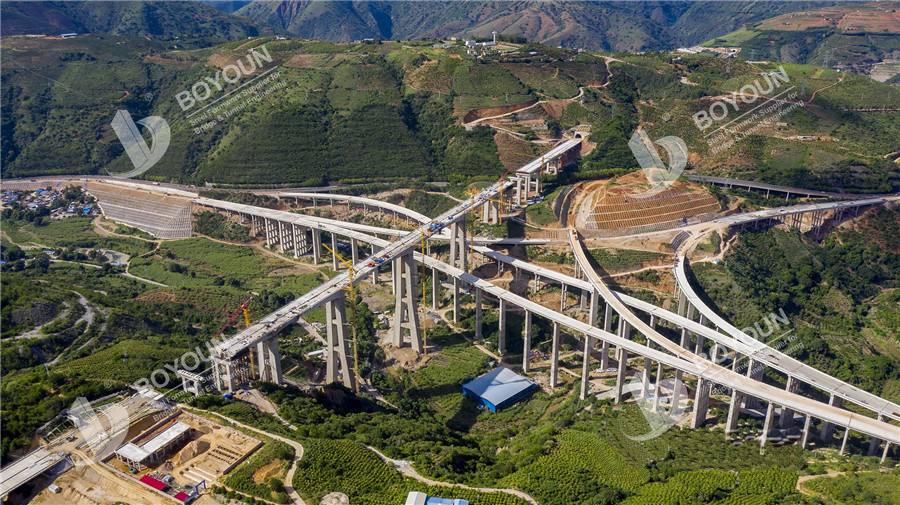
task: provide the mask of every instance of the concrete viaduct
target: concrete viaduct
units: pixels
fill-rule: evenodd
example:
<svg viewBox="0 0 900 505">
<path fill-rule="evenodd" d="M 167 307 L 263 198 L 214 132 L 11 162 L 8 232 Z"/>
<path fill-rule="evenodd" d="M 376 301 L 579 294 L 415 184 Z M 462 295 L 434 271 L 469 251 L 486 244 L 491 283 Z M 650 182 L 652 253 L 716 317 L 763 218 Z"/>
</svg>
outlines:
<svg viewBox="0 0 900 505">
<path fill-rule="evenodd" d="M 887 457 L 890 444 L 900 444 L 900 428 L 887 421 L 899 419 L 900 407 L 854 388 L 738 334 L 693 299 L 697 297 L 679 280 L 679 295 L 688 300 L 677 314 L 609 289 L 593 268 L 574 230 L 568 238 L 577 260 L 579 279 L 501 254 L 466 236 L 464 219 L 469 212 L 482 210 L 482 219 L 492 221 L 494 201 L 499 194 L 519 204 L 540 189 L 539 175 L 560 169 L 560 158 L 581 145 L 581 138 L 567 140 L 507 178 L 496 183 L 432 220 L 400 207 L 392 210 L 385 202 L 359 197 L 315 194 L 319 198 L 403 214 L 422 225 L 408 232 L 321 218 L 192 196 L 195 204 L 241 215 L 254 233 L 264 233 L 268 244 L 295 255 L 312 254 L 318 263 L 322 232 L 329 234 L 333 247 L 340 241 L 349 242 L 354 268 L 353 278 L 343 272 L 214 347 L 213 381 L 218 390 L 229 391 L 253 379 L 281 382 L 280 358 L 276 335 L 314 307 L 326 307 L 326 381 L 354 385 L 348 351 L 344 289 L 349 282 L 360 283 L 390 264 L 396 301 L 393 344 L 421 350 L 417 320 L 416 261 L 452 282 L 454 313 L 458 315 L 461 293 L 468 290 L 475 300 L 476 334 L 480 337 L 484 301 L 491 300 L 500 307 L 499 352 L 507 355 L 506 313 L 511 309 L 525 312 L 523 369 L 529 371 L 530 321 L 539 316 L 552 324 L 551 385 L 558 386 L 560 331 L 564 328 L 584 344 L 580 397 L 587 397 L 592 358 L 599 350 L 601 368 L 606 369 L 612 357 L 616 362 L 615 400 L 622 401 L 629 359 L 643 361 L 641 395 L 659 405 L 665 375 L 672 375 L 676 387 L 689 377 L 695 385 L 691 425 L 702 426 L 713 385 L 724 388 L 731 394 L 727 427 L 734 427 L 742 410 L 752 409 L 749 398 L 766 404 L 762 445 L 774 428 L 775 408 L 779 407 L 779 426 L 790 429 L 799 414 L 803 420 L 801 443 L 807 445 L 812 420 L 818 420 L 823 427 L 844 427 L 843 452 L 851 429 L 871 437 L 870 453 L 883 441 L 882 459 Z M 519 296 L 469 272 L 469 250 L 534 278 L 536 289 L 542 282 L 559 284 L 563 294 L 561 305 L 565 305 L 568 290 L 574 292 L 586 314 L 586 322 Z M 805 205 L 718 218 L 730 225 L 881 204 L 886 200 L 877 198 L 856 201 Z M 415 250 L 423 241 L 450 241 L 450 264 Z M 760 366 L 788 374 L 785 389 L 761 382 Z M 875 413 L 876 419 L 840 408 L 842 398 Z M 800 383 L 818 387 L 830 397 L 828 403 L 815 398 Z M 749 374 L 739 373 L 735 364 L 742 360 L 760 365 L 747 367 Z M 659 332 L 661 326 L 680 334 L 677 343 Z M 668 405 L 682 404 L 675 386 Z M 309 199 L 309 193 L 284 193 L 286 197 Z M 368 257 L 360 253 L 364 243 L 370 247 Z M 644 336 L 646 344 L 631 339 L 638 334 Z M 695 322 L 695 310 L 702 314 Z"/>
<path fill-rule="evenodd" d="M 719 331 L 722 325 L 708 326 L 713 317 L 705 316 L 695 322 L 693 312 L 685 309 L 679 315 L 608 289 L 589 263 L 576 234 L 569 237 L 584 281 L 500 254 L 482 245 L 451 242 L 451 251 L 469 249 L 508 267 L 534 275 L 535 282 L 558 282 L 564 291 L 574 289 L 588 313 L 587 323 L 538 304 L 468 273 L 462 253 L 451 254 L 453 265 L 413 251 L 424 234 L 430 240 L 448 240 L 444 231 L 429 235 L 425 225 L 412 232 L 389 233 L 389 229 L 352 230 L 344 223 L 286 213 L 315 229 L 382 249 L 382 258 L 394 268 L 394 289 L 399 310 L 395 310 L 395 345 L 408 345 L 421 350 L 416 321 L 415 268 L 410 267 L 412 260 L 453 281 L 455 313 L 458 313 L 460 288 L 473 293 L 477 321 L 481 317 L 485 298 L 495 299 L 500 309 L 499 351 L 506 354 L 506 312 L 515 309 L 526 313 L 523 368 L 529 370 L 530 319 L 543 316 L 553 324 L 553 350 L 551 354 L 551 385 L 558 385 L 559 332 L 562 327 L 582 338 L 587 352 L 583 352 L 581 396 L 586 397 L 591 360 L 599 344 L 601 368 L 608 366 L 612 347 L 617 364 L 616 400 L 621 400 L 629 357 L 644 359 L 642 380 L 644 393 L 658 404 L 661 386 L 666 373 L 674 374 L 674 384 L 683 383 L 689 375 L 696 384 L 693 405 L 692 426 L 702 426 L 713 384 L 724 388 L 731 393 L 727 426 L 733 429 L 742 410 L 753 408 L 744 399 L 755 398 L 766 404 L 764 432 L 760 439 L 763 445 L 774 428 L 775 410 L 779 406 L 778 427 L 791 430 L 798 414 L 802 419 L 801 444 L 808 444 L 812 419 L 818 420 L 824 426 L 841 426 L 845 432 L 841 451 L 845 450 L 850 429 L 872 437 L 871 452 L 884 440 L 883 458 L 887 457 L 889 445 L 900 442 L 900 429 L 882 419 L 896 419 L 900 411 L 897 406 L 860 390 L 851 394 L 857 404 L 875 411 L 876 419 L 845 410 L 833 401 L 826 403 L 798 392 L 799 382 L 815 385 L 841 398 L 854 388 L 793 360 L 786 390 L 761 382 L 761 365 L 785 372 L 786 357 L 755 341 L 751 343 Z M 343 295 L 335 278 L 320 289 L 326 294 L 308 294 L 259 322 L 262 328 L 251 328 L 217 347 L 219 359 L 228 361 L 288 323 L 284 321 L 314 307 L 317 300 L 326 305 L 328 337 L 328 379 L 352 385 L 347 348 Z M 728 216 L 738 223 L 884 203 L 882 198 L 850 202 L 806 205 L 764 212 L 747 217 Z M 459 231 L 465 211 L 477 209 L 478 199 L 511 187 L 516 181 L 497 184 L 426 225 L 450 226 L 451 235 L 466 236 Z M 200 204 L 234 212 L 266 214 L 268 209 L 230 207 L 237 204 L 198 200 Z M 662 324 L 682 333 L 678 344 L 656 330 Z M 748 367 L 750 376 L 738 372 L 736 364 L 742 360 L 761 364 Z M 635 331 L 647 338 L 646 346 L 630 339 Z M 364 232 L 393 237 L 404 236 L 395 243 Z M 372 270 L 356 273 L 356 283 L 370 274 Z M 359 269 L 369 265 L 379 255 L 359 263 Z M 676 406 L 683 399 L 671 397 L 669 403 Z M 216 383 L 229 387 L 228 379 Z M 604 311 L 599 310 L 601 298 L 605 304 Z M 719 365 L 730 361 L 732 368 Z M 476 335 L 482 327 L 476 321 Z M 427 217 L 415 216 L 422 223 Z M 648 324 L 637 313 L 649 318 Z"/>
</svg>

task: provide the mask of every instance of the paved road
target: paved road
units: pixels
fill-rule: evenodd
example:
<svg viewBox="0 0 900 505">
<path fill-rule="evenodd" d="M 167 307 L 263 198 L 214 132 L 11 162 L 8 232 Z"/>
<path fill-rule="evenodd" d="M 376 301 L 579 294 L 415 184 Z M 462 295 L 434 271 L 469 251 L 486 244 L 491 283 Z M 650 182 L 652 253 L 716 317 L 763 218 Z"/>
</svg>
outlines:
<svg viewBox="0 0 900 505">
<path fill-rule="evenodd" d="M 370 446 L 365 446 L 377 455 L 385 462 L 391 465 L 405 476 L 431 486 L 447 487 L 464 489 L 484 493 L 502 493 L 512 495 L 522 499 L 533 505 L 538 505 L 538 502 L 528 494 L 518 490 L 509 488 L 489 488 L 473 487 L 462 484 L 445 482 L 433 480 L 423 476 L 416 471 L 409 461 L 393 459 L 387 456 L 375 448 Z"/>
<path fill-rule="evenodd" d="M 275 434 L 264 431 L 213 411 L 195 408 L 187 405 L 179 404 L 179 406 L 185 410 L 203 412 L 215 416 L 235 425 L 254 432 L 266 437 L 272 438 L 289 445 L 295 450 L 295 458 L 285 477 L 284 482 L 286 491 L 293 501 L 295 505 L 305 505 L 305 502 L 293 486 L 293 479 L 299 462 L 302 458 L 304 454 L 304 447 L 298 441 Z"/>
</svg>

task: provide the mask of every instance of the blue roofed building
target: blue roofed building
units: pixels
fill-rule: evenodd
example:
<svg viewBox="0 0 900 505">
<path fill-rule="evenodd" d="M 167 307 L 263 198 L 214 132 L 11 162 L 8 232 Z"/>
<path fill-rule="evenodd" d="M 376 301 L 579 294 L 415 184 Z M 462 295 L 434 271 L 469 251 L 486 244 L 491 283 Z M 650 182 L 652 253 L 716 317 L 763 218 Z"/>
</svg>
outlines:
<svg viewBox="0 0 900 505">
<path fill-rule="evenodd" d="M 480 402 L 490 411 L 494 412 L 511 405 L 529 396 L 537 388 L 536 384 L 527 378 L 503 367 L 498 367 L 482 375 L 463 385 L 462 389 L 465 396 Z"/>
<path fill-rule="evenodd" d="M 449 499 L 445 498 L 431 497 L 424 493 L 415 491 L 409 493 L 406 500 L 405 505 L 469 505 L 468 500 L 458 499 Z"/>
</svg>

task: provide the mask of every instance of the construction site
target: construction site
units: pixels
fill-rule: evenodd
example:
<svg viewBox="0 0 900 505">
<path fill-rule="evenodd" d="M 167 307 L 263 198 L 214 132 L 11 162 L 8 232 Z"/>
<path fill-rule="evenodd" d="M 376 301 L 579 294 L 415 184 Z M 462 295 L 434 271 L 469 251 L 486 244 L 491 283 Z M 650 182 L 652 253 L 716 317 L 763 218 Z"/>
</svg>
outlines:
<svg viewBox="0 0 900 505">
<path fill-rule="evenodd" d="M 575 224 L 579 231 L 588 237 L 599 238 L 640 234 L 671 229 L 688 224 L 694 224 L 714 218 L 721 210 L 719 202 L 703 186 L 684 181 L 678 181 L 665 189 L 656 193 L 651 192 L 646 180 L 641 173 L 633 173 L 616 178 L 594 181 L 581 186 L 571 208 L 575 214 Z"/>
<path fill-rule="evenodd" d="M 204 503 L 201 493 L 209 487 L 220 482 L 223 477 L 262 446 L 262 442 L 241 432 L 206 418 L 179 410 L 150 412 L 142 418 L 131 420 L 127 428 L 127 441 L 108 454 L 102 453 L 89 456 L 81 450 L 70 448 L 69 456 L 74 466 L 57 477 L 52 485 L 38 494 L 31 503 L 46 505 L 120 503 L 163 503 L 167 499 L 179 503 Z"/>
</svg>

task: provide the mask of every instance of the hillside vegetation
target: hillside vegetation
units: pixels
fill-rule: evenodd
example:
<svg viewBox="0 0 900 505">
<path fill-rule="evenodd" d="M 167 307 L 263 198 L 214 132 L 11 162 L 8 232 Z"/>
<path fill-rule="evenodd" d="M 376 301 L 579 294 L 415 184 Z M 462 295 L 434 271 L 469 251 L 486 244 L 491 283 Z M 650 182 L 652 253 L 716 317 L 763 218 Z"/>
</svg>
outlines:
<svg viewBox="0 0 900 505">
<path fill-rule="evenodd" d="M 128 110 L 135 120 L 154 114 L 168 120 L 173 138 L 163 158 L 143 178 L 193 183 L 318 185 L 338 181 L 440 180 L 467 181 L 475 177 L 490 179 L 503 172 L 492 129 L 481 127 L 468 131 L 459 126 L 464 117 L 482 117 L 508 106 L 550 99 L 555 103 L 512 118 L 541 122 L 550 130 L 590 124 L 595 150 L 583 159 L 574 176 L 580 179 L 619 174 L 638 168 L 627 142 L 636 127 L 641 125 L 653 139 L 673 134 L 686 140 L 690 154 L 689 169 L 807 187 L 882 192 L 900 186 L 897 166 L 884 156 L 895 149 L 900 127 L 896 114 L 861 113 L 853 109 L 877 106 L 900 106 L 900 89 L 864 78 L 805 65 L 784 65 L 784 71 L 803 106 L 746 137 L 736 135 L 734 146 L 719 152 L 691 117 L 710 106 L 712 97 L 724 96 L 778 68 L 775 64 L 761 66 L 703 56 L 631 55 L 607 64 L 600 56 L 528 44 L 475 61 L 459 46 L 436 48 L 422 42 L 347 44 L 265 38 L 229 42 L 212 48 L 172 51 L 154 40 L 87 35 L 71 39 L 5 38 L 2 44 L 11 51 L 3 70 L 3 177 L 61 173 L 98 173 L 126 171 L 132 167 L 109 123 L 117 110 Z M 217 76 L 224 66 L 247 60 L 251 48 L 271 55 L 256 73 L 277 67 L 276 87 L 263 94 L 243 96 L 218 120 L 201 128 L 191 122 L 194 113 L 250 80 L 236 82 L 185 112 L 175 97 Z M 532 157 L 540 148 L 521 141 L 519 147 L 503 144 L 508 156 Z M 534 138 L 531 129 L 524 127 L 524 138 Z M 743 105 L 737 115 L 758 104 Z"/>
</svg>

